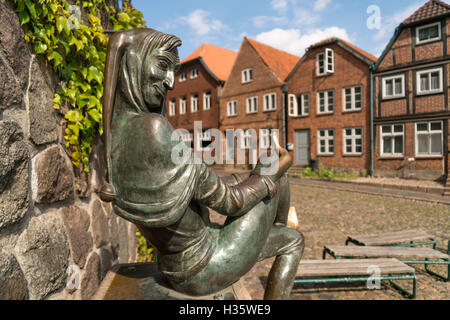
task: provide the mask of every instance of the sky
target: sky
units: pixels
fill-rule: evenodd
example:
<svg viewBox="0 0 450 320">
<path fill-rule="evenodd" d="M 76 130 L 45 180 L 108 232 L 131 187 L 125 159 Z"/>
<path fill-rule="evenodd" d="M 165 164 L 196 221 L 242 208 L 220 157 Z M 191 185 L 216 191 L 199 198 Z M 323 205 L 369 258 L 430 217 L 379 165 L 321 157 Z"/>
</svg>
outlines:
<svg viewBox="0 0 450 320">
<path fill-rule="evenodd" d="M 382 52 L 391 38 L 396 27 L 428 0 L 221 0 L 167 0 L 163 1 L 143 0 L 132 0 L 132 5 L 143 13 L 148 27 L 159 31 L 176 35 L 182 40 L 183 44 L 179 51 L 181 60 L 187 56 L 203 43 L 208 43 L 233 50 L 237 52 L 245 36 L 301 57 L 308 46 L 324 39 L 335 36 L 347 41 L 378 57 Z"/>
</svg>

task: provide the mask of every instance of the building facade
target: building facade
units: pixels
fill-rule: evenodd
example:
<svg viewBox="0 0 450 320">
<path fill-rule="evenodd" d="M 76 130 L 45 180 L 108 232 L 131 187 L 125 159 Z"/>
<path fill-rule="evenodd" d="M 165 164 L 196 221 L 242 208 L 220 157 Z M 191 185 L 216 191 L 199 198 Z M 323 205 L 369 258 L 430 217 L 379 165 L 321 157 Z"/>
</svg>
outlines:
<svg viewBox="0 0 450 320">
<path fill-rule="evenodd" d="M 283 146 L 285 124 L 286 120 L 285 113 L 286 88 L 284 80 L 300 58 L 290 54 L 276 49 L 248 38 L 244 38 L 234 65 L 223 91 L 220 101 L 220 129 L 224 137 L 223 144 L 227 164 L 242 165 L 248 167 L 254 164 L 260 149 L 268 149 L 271 145 L 271 136 L 277 134 L 279 141 Z M 244 155 L 241 159 L 239 155 Z"/>
<path fill-rule="evenodd" d="M 294 166 L 311 166 L 337 169 L 354 170 L 366 174 L 370 163 L 370 66 L 376 62 L 376 58 L 347 42 L 336 38 L 331 38 L 312 45 L 286 79 L 288 86 L 288 147 L 292 156 Z"/>
<path fill-rule="evenodd" d="M 394 176 L 406 178 L 431 179 L 444 179 L 448 174 L 448 132 L 450 112 L 449 107 L 449 86 L 450 40 L 449 36 L 450 6 L 440 1 L 434 0 L 428 2 L 402 23 L 398 27 L 393 37 L 374 67 L 374 134 L 375 142 L 374 168 L 376 176 Z"/>
<path fill-rule="evenodd" d="M 201 149 L 211 144 L 211 135 L 209 129 L 215 128 L 219 129 L 219 99 L 222 93 L 223 87 L 234 63 L 237 55 L 236 52 L 209 44 L 203 44 L 191 54 L 181 61 L 181 66 L 175 78 L 174 89 L 168 92 L 165 107 L 165 113 L 167 118 L 175 129 L 185 129 L 187 132 L 181 138 L 187 142 L 192 142 L 197 141 L 197 147 Z M 201 132 L 194 133 L 194 123 L 201 120 Z"/>
</svg>

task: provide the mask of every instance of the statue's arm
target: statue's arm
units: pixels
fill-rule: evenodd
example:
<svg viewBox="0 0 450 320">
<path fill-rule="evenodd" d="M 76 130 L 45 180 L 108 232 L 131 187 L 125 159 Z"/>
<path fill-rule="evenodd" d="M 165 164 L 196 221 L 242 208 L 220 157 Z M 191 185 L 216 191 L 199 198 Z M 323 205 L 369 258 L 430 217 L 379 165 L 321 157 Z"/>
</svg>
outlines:
<svg viewBox="0 0 450 320">
<path fill-rule="evenodd" d="M 200 173 L 197 182 L 194 198 L 198 201 L 218 212 L 224 215 L 231 216 L 239 216 L 247 212 L 262 200 L 269 197 L 273 197 L 276 193 L 276 184 L 268 177 L 257 175 L 253 175 L 249 177 L 241 182 L 236 184 L 225 182 L 227 178 L 223 179 L 217 176 L 215 172 L 206 167 L 203 163 L 200 167 Z"/>
</svg>

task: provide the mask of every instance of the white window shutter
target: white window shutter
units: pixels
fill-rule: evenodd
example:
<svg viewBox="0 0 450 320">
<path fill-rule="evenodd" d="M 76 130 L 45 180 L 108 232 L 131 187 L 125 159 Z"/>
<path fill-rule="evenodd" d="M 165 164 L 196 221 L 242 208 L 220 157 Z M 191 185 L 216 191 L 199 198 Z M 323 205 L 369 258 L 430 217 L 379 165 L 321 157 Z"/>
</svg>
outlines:
<svg viewBox="0 0 450 320">
<path fill-rule="evenodd" d="M 298 104 L 296 96 L 294 94 L 290 94 L 288 95 L 289 111 L 289 116 L 293 117 L 298 116 Z"/>
<path fill-rule="evenodd" d="M 326 71 L 329 73 L 334 73 L 334 51 L 331 49 L 327 48 L 326 51 L 326 59 L 325 63 L 326 67 Z"/>
</svg>

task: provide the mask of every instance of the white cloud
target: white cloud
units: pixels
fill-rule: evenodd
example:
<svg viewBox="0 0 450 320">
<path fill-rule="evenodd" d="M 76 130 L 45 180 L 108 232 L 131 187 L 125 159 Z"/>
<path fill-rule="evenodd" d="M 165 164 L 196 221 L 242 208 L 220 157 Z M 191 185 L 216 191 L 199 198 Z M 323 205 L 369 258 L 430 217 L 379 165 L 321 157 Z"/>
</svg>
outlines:
<svg viewBox="0 0 450 320">
<path fill-rule="evenodd" d="M 253 22 L 254 26 L 260 28 L 265 26 L 268 24 L 273 23 L 271 24 L 283 25 L 288 23 L 288 19 L 286 17 L 270 16 L 257 16 L 253 18 Z"/>
<path fill-rule="evenodd" d="M 294 21 L 295 25 L 311 25 L 320 21 L 320 16 L 302 8 L 295 8 L 294 13 Z"/>
<path fill-rule="evenodd" d="M 288 2 L 287 0 L 272 0 L 271 3 L 272 8 L 275 10 L 285 10 L 287 8 Z"/>
<path fill-rule="evenodd" d="M 303 35 L 299 29 L 283 29 L 277 28 L 270 31 L 258 34 L 255 38 L 256 40 L 269 45 L 273 47 L 290 53 L 298 56 L 302 56 L 307 48 L 311 45 L 325 39 L 332 37 L 337 37 L 350 42 L 350 37 L 345 29 L 333 26 L 323 29 L 315 29 L 309 30 Z"/>
<path fill-rule="evenodd" d="M 410 6 L 405 9 L 385 18 L 383 16 L 383 11 L 380 13 L 382 14 L 381 29 L 375 34 L 374 39 L 376 41 L 383 40 L 387 36 L 391 36 L 397 26 L 414 13 L 417 9 L 423 5 L 422 3 L 417 3 Z"/>
<path fill-rule="evenodd" d="M 316 0 L 314 4 L 314 10 L 317 11 L 321 11 L 323 10 L 330 4 L 332 0 Z"/>
<path fill-rule="evenodd" d="M 207 11 L 201 9 L 197 9 L 189 14 L 187 17 L 180 18 L 187 23 L 193 30 L 197 34 L 202 36 L 207 35 L 212 32 L 218 32 L 222 31 L 228 27 L 219 20 L 211 18 L 211 14 Z"/>
</svg>

